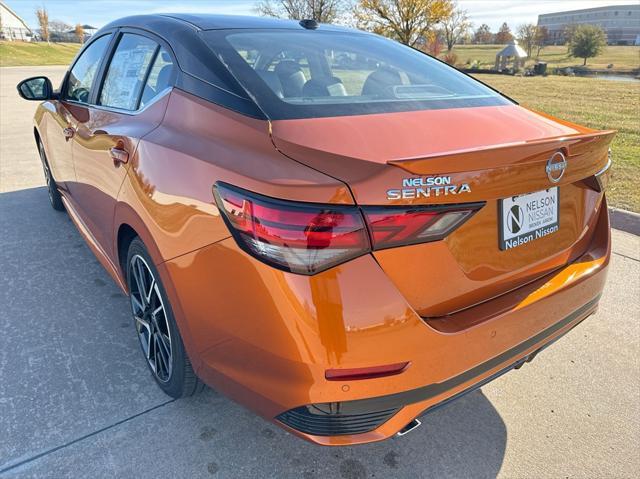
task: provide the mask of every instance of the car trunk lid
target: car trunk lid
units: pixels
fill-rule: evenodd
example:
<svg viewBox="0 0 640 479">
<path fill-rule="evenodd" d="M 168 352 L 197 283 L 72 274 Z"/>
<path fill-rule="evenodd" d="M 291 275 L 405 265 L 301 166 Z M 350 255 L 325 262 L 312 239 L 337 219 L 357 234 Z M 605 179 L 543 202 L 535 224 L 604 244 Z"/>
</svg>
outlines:
<svg viewBox="0 0 640 479">
<path fill-rule="evenodd" d="M 376 259 L 415 309 L 424 316 L 441 316 L 468 307 L 516 288 L 564 265 L 584 250 L 602 195 L 583 182 L 604 167 L 608 161 L 607 150 L 614 133 L 592 130 L 557 120 L 514 105 L 507 106 L 423 111 L 378 115 L 274 121 L 271 128 L 274 145 L 285 155 L 347 183 L 359 205 L 445 205 L 485 201 L 485 206 L 468 221 L 442 241 L 394 248 L 374 252 Z M 500 217 L 501 200 L 546 190 L 556 189 L 558 229 L 532 242 L 505 250 L 501 238 L 505 218 Z M 549 161 L 557 152 L 565 156 L 566 166 L 561 177 L 553 168 L 559 158 Z"/>
</svg>

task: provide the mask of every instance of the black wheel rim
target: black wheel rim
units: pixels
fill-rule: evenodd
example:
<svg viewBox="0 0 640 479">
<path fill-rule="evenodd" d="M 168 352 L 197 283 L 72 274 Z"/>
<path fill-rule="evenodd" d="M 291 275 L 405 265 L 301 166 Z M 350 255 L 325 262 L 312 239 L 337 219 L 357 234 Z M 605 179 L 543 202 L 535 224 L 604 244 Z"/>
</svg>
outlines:
<svg viewBox="0 0 640 479">
<path fill-rule="evenodd" d="M 172 348 L 171 335 L 163 299 L 156 280 L 146 261 L 139 255 L 134 255 L 129 265 L 130 298 L 136 330 L 142 350 L 153 373 L 159 381 L 166 382 L 170 380 L 172 372 Z"/>
</svg>

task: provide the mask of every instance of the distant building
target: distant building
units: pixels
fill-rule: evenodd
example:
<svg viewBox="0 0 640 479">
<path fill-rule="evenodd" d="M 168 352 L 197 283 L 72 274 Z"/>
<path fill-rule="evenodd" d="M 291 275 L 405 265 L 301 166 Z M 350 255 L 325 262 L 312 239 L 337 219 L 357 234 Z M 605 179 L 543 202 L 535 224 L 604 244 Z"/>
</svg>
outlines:
<svg viewBox="0 0 640 479">
<path fill-rule="evenodd" d="M 567 26 L 572 25 L 588 24 L 600 26 L 606 32 L 608 45 L 629 45 L 640 44 L 640 5 L 615 5 L 609 6 L 561 12 L 538 15 L 538 26 L 547 28 L 549 33 L 548 44 L 565 44 L 565 30 Z"/>
<path fill-rule="evenodd" d="M 18 40 L 27 41 L 31 41 L 33 37 L 33 32 L 21 18 L 3 2 L 0 1 L 0 39 L 11 41 Z"/>
</svg>

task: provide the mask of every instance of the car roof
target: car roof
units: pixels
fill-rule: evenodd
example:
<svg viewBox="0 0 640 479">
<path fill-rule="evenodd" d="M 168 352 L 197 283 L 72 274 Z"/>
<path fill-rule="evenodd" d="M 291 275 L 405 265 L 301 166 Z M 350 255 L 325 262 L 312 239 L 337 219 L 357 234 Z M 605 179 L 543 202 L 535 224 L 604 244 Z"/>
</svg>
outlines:
<svg viewBox="0 0 640 479">
<path fill-rule="evenodd" d="M 200 32 L 214 30 L 293 30 L 306 31 L 299 21 L 259 17 L 206 14 L 151 14 L 125 17 L 114 21 L 104 26 L 93 36 L 94 40 L 105 34 L 118 29 L 125 34 L 130 29 L 147 32 L 164 41 L 175 57 L 178 69 L 174 86 L 207 100 L 238 112 L 257 118 L 266 118 L 264 113 L 223 63 L 206 43 Z M 319 24 L 316 31 L 359 32 L 347 28 L 323 24 Z M 92 42 L 85 44 L 86 49 Z"/>
<path fill-rule="evenodd" d="M 151 31 L 161 34 L 182 24 L 183 27 L 201 30 L 244 29 L 285 29 L 302 30 L 306 29 L 296 20 L 290 20 L 267 17 L 244 16 L 236 15 L 201 14 L 161 13 L 161 14 L 140 15 L 125 17 L 114 21 L 105 26 L 104 29 L 122 27 L 145 27 Z M 327 24 L 318 24 L 317 30 L 328 31 L 354 31 L 350 28 Z"/>
</svg>

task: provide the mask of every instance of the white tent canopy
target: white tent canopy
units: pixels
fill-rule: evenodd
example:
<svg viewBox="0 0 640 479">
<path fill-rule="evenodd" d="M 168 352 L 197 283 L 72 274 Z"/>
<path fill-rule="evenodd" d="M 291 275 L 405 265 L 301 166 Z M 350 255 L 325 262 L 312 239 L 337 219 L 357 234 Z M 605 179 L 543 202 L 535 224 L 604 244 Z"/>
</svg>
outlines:
<svg viewBox="0 0 640 479">
<path fill-rule="evenodd" d="M 503 48 L 496 56 L 495 69 L 499 71 L 505 70 L 510 62 L 513 62 L 513 68 L 524 67 L 524 66 L 527 55 L 526 51 L 520 47 L 514 38 L 510 43 Z"/>
</svg>

